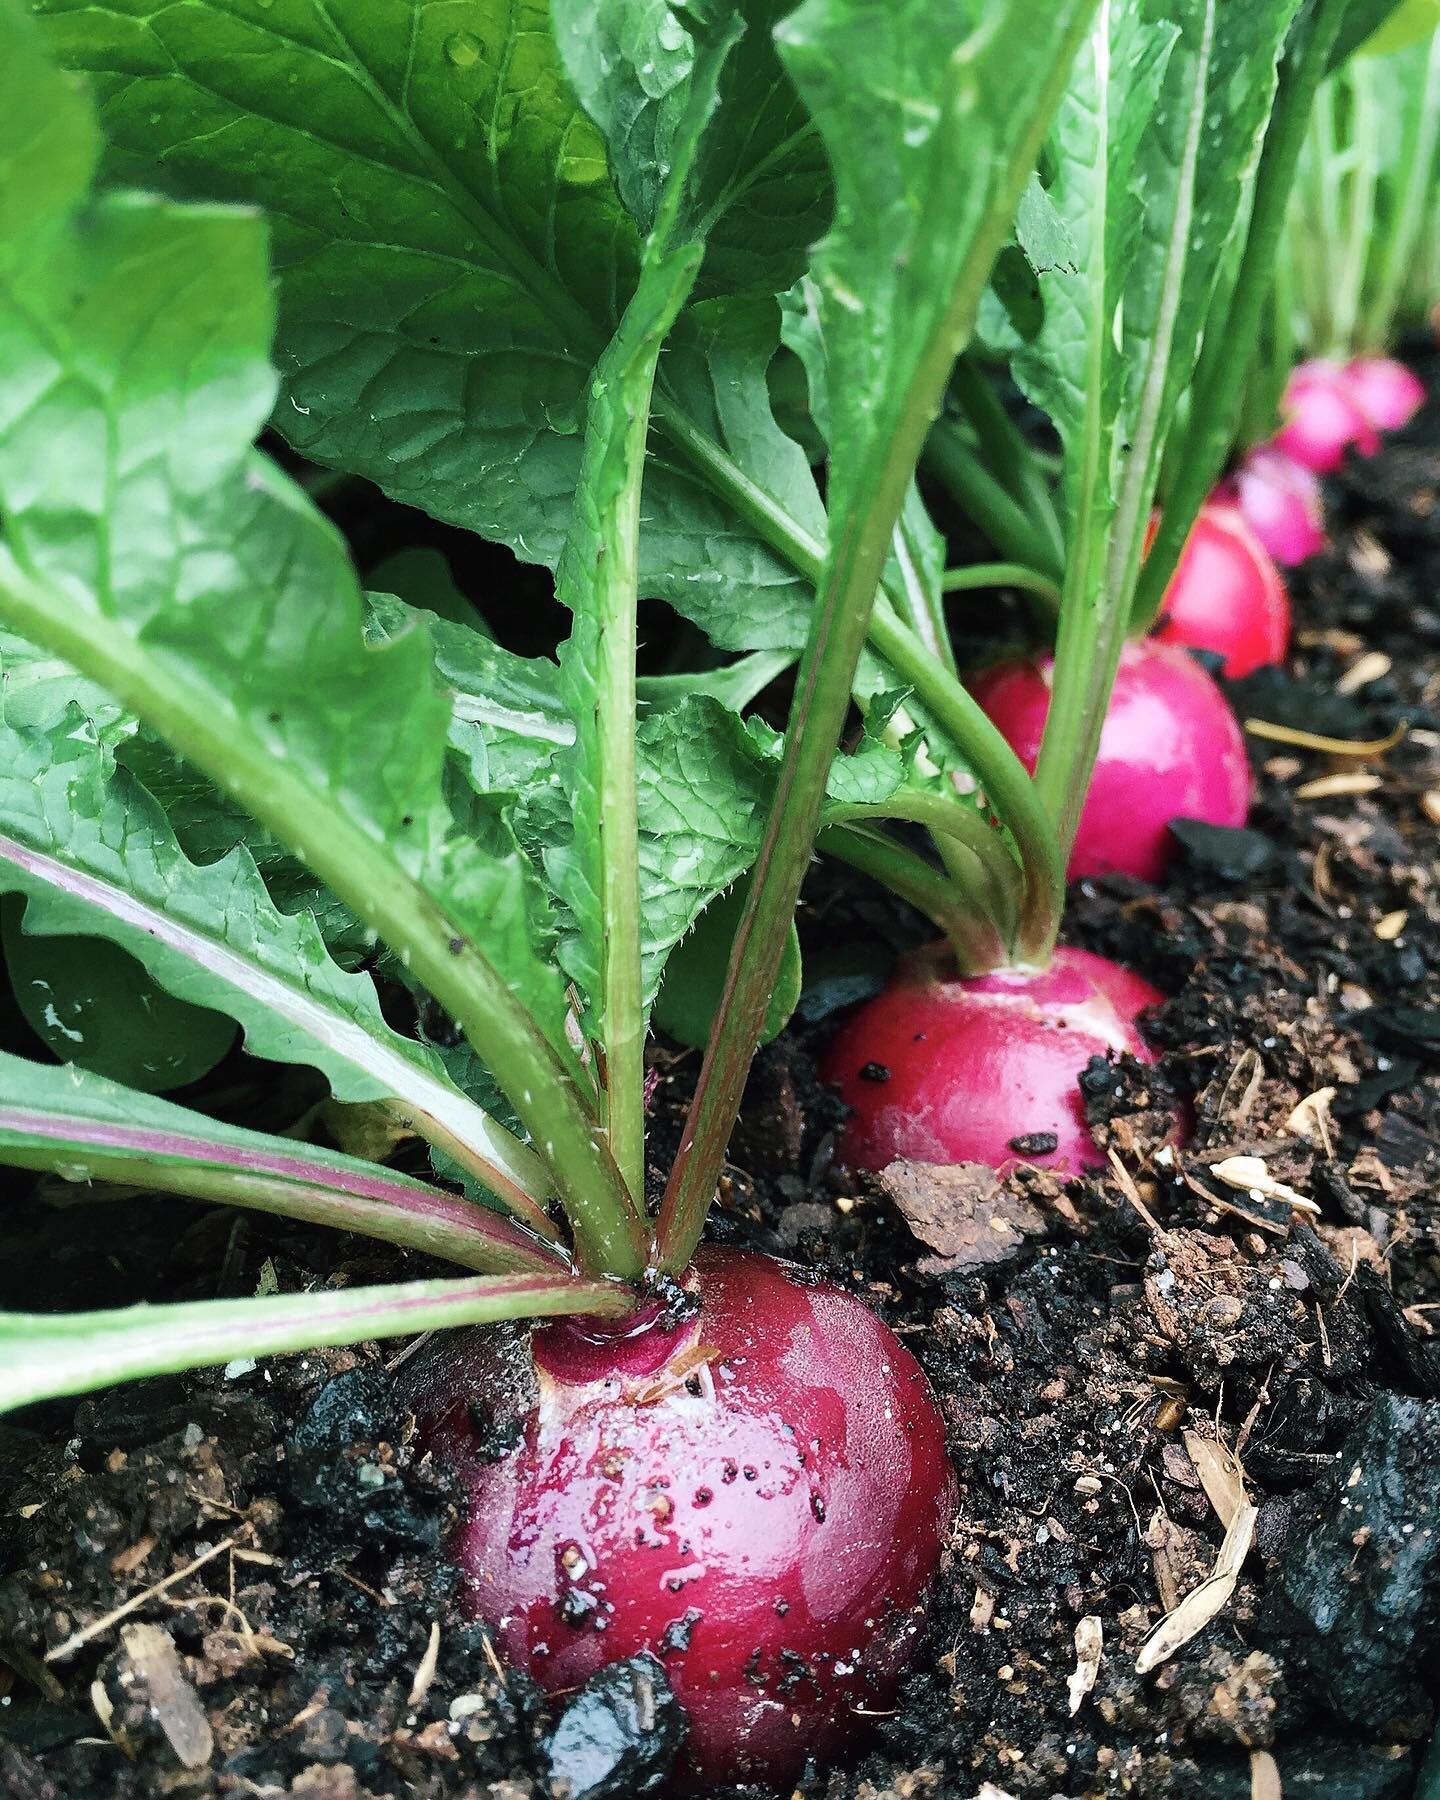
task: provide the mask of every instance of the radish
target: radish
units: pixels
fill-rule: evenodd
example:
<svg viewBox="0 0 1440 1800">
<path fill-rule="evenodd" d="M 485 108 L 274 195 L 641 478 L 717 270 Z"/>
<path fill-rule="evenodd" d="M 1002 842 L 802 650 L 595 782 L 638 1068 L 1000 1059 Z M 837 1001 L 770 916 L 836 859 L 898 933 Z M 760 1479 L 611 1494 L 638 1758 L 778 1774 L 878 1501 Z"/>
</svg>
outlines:
<svg viewBox="0 0 1440 1800">
<path fill-rule="evenodd" d="M 1318 553 L 1325 545 L 1320 483 L 1313 471 L 1272 445 L 1258 446 L 1249 453 L 1233 478 L 1234 499 L 1258 541 L 1277 563 L 1291 567 Z"/>
<path fill-rule="evenodd" d="M 1120 871 L 1151 882 L 1161 878 L 1172 859 L 1175 845 L 1168 828 L 1172 819 L 1188 818 L 1227 828 L 1244 824 L 1250 800 L 1249 766 L 1240 727 L 1214 680 L 1184 649 L 1151 639 L 1124 647 L 1092 779 L 1067 869 L 1072 878 Z M 989 670 L 972 684 L 977 700 L 1027 768 L 1034 770 L 1049 704 L 1052 657 L 1013 660 Z"/>
<path fill-rule="evenodd" d="M 1427 398 L 1425 387 L 1414 373 L 1396 359 L 1373 356 L 1354 359 L 1345 366 L 1343 373 L 1350 395 L 1371 426 L 1378 431 L 1398 430 L 1407 424 Z"/>
<path fill-rule="evenodd" d="M 1233 680 L 1283 660 L 1290 636 L 1290 607 L 1285 588 L 1273 563 L 1238 508 L 1210 501 L 1200 512 L 1167 590 L 1154 636 L 1160 640 L 1215 652 L 1223 657 L 1222 673 Z"/>
<path fill-rule="evenodd" d="M 1296 367 L 1289 379 L 1281 403 L 1282 425 L 1273 438 L 1274 446 L 1319 476 L 1335 472 L 1340 467 L 1347 450 L 1353 447 L 1362 455 L 1373 455 L 1380 445 L 1374 425 L 1362 409 L 1345 369 L 1324 359 L 1312 359 Z"/>
<path fill-rule="evenodd" d="M 516 1442 L 489 1461 L 476 1423 L 513 1410 L 514 1371 L 484 1332 L 453 1343 L 431 1442 L 463 1474 L 469 1510 L 453 1544 L 472 1615 L 490 1625 L 500 1652 L 551 1691 L 571 1690 L 606 1663 L 647 1650 L 660 1658 L 690 1722 L 687 1781 L 791 1780 L 811 1754 L 828 1757 L 856 1733 L 863 1712 L 884 1708 L 919 1637 L 921 1607 L 957 1503 L 940 1414 L 916 1360 L 866 1307 L 834 1286 L 755 1253 L 701 1248 L 687 1279 L 695 1310 L 678 1325 L 656 1316 L 609 1325 L 571 1319 L 538 1329 L 531 1340 L 536 1387 Z"/>
<path fill-rule="evenodd" d="M 1137 1015 L 1163 998 L 1148 982 L 1102 957 L 1075 948 L 1059 948 L 1044 971 L 1003 970 L 971 979 L 957 978 L 943 948 L 911 957 L 883 992 L 858 1010 L 840 1031 L 827 1058 L 825 1072 L 851 1110 L 843 1145 L 844 1159 L 859 1170 L 878 1171 L 897 1158 L 942 1163 L 977 1161 L 1000 1169 L 1023 1159 L 1072 1175 L 1104 1163 L 1085 1122 L 1077 1079 L 1091 1057 L 1126 1051 L 1147 1062 L 1154 1059 L 1135 1025 Z"/>
</svg>

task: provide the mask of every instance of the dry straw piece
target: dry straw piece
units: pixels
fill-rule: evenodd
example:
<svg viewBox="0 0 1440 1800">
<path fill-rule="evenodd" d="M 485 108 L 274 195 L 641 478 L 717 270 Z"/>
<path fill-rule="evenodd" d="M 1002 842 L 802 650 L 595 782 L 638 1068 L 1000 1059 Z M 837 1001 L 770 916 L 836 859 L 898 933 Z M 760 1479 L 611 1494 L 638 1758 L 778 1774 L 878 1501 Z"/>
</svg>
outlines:
<svg viewBox="0 0 1440 1800">
<path fill-rule="evenodd" d="M 1246 1502 L 1233 1515 L 1213 1571 L 1159 1622 L 1142 1647 L 1136 1661 L 1136 1672 L 1143 1675 L 1164 1663 L 1208 1625 L 1229 1602 L 1253 1540 L 1258 1508 Z"/>
</svg>

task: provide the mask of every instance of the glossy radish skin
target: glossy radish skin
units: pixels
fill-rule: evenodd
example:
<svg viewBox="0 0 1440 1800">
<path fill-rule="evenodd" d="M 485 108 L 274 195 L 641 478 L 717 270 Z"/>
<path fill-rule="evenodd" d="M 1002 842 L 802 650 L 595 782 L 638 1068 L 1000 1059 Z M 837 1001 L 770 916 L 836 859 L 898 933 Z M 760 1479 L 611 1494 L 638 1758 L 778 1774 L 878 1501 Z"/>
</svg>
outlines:
<svg viewBox="0 0 1440 1800">
<path fill-rule="evenodd" d="M 1211 651 L 1223 657 L 1223 674 L 1234 680 L 1283 660 L 1290 638 L 1290 608 L 1287 593 L 1275 566 L 1237 508 L 1210 502 L 1200 511 L 1165 596 L 1154 635 L 1158 640 Z"/>
<path fill-rule="evenodd" d="M 1295 566 L 1323 549 L 1325 542 L 1323 509 L 1319 477 L 1274 446 L 1261 446 L 1250 452 L 1233 479 L 1234 499 L 1254 534 L 1271 557 L 1281 566 Z"/>
<path fill-rule="evenodd" d="M 1160 879 L 1173 859 L 1175 846 L 1168 824 L 1183 817 L 1225 827 L 1244 825 L 1252 786 L 1241 728 L 1216 683 L 1186 650 L 1151 639 L 1124 647 L 1097 760 L 1069 864 L 1071 878 L 1121 871 L 1151 882 Z M 1053 658 L 1013 660 L 989 670 L 972 684 L 976 699 L 1032 773 L 1049 707 Z"/>
<path fill-rule="evenodd" d="M 851 1109 L 843 1145 L 844 1159 L 856 1168 L 877 1172 L 895 1159 L 945 1163 L 976 1161 L 1001 1169 L 1022 1160 L 1072 1174 L 1104 1164 L 1085 1122 L 1077 1079 L 1092 1056 L 1127 1051 L 1144 1061 L 1154 1060 L 1136 1025 L 1137 1015 L 1163 998 L 1148 982 L 1108 960 L 1079 949 L 1061 948 L 1043 972 L 1004 971 L 964 980 L 947 971 L 948 958 L 935 950 L 909 960 L 886 989 L 852 1016 L 834 1041 L 823 1071 Z M 1012 1142 L 1039 1133 L 1053 1134 L 1057 1143 L 1051 1152 L 1017 1151 Z"/>
<path fill-rule="evenodd" d="M 1379 440 L 1374 426 L 1361 409 L 1343 368 L 1319 358 L 1298 365 L 1289 378 L 1281 404 L 1282 426 L 1274 435 L 1273 445 L 1319 476 L 1337 471 L 1350 447 L 1367 456 L 1379 449 Z"/>
<path fill-rule="evenodd" d="M 1365 357 L 1352 360 L 1343 370 L 1351 396 L 1372 427 L 1378 431 L 1398 430 L 1407 424 L 1425 401 L 1426 389 L 1417 376 L 1402 363 L 1387 357 Z"/>
<path fill-rule="evenodd" d="M 923 1600 L 955 1510 L 956 1492 L 940 1415 L 920 1367 L 879 1318 L 839 1289 L 762 1255 L 705 1248 L 688 1278 L 701 1308 L 688 1324 L 618 1339 L 566 1322 L 537 1329 L 532 1345 L 540 1395 L 517 1444 L 496 1462 L 476 1461 L 470 1409 L 501 1379 L 491 1336 L 479 1332 L 466 1341 L 462 1401 L 451 1405 L 431 1434 L 436 1453 L 459 1464 L 469 1491 L 469 1514 L 453 1543 L 473 1616 L 488 1621 L 500 1651 L 550 1690 L 570 1690 L 607 1662 L 648 1650 L 660 1658 L 690 1722 L 686 1781 L 790 1781 L 810 1754 L 833 1756 L 862 1724 L 854 1709 L 883 1709 L 919 1637 Z"/>
</svg>

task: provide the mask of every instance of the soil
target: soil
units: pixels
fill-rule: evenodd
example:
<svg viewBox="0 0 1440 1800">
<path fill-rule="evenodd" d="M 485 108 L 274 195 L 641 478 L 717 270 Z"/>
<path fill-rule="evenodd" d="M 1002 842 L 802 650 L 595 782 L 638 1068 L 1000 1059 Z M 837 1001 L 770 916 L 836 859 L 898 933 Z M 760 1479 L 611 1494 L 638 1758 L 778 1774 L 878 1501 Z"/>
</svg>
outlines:
<svg viewBox="0 0 1440 1800">
<path fill-rule="evenodd" d="M 1440 1084 L 1440 405 L 1369 462 L 1351 464 L 1331 486 L 1334 547 L 1293 576 L 1298 635 L 1292 662 L 1235 688 L 1243 717 L 1352 743 L 1405 737 L 1362 755 L 1251 735 L 1260 798 L 1246 832 L 1191 830 L 1169 886 L 1085 882 L 1072 895 L 1069 936 L 1133 965 L 1170 995 L 1151 1023 L 1160 1068 L 1092 1066 L 1083 1086 L 1114 1171 L 1066 1186 L 1041 1173 L 865 1185 L 835 1160 L 838 1109 L 813 1072 L 838 1011 L 880 981 L 916 922 L 836 870 L 823 873 L 806 905 L 809 983 L 801 1016 L 757 1066 L 714 1234 L 776 1251 L 845 1283 L 885 1313 L 929 1370 L 947 1421 L 962 1497 L 923 1655 L 851 1767 L 811 1771 L 798 1790 L 813 1800 L 1138 1795 L 1174 1800 L 1309 1794 L 1352 1800 L 1417 1794 L 1440 1687 Z M 548 1703 L 459 1614 L 441 1546 L 459 1500 L 446 1473 L 417 1447 L 388 1344 L 142 1384 L 0 1420 L 0 1797 L 82 1800 L 164 1795 L 579 1800 L 667 1791 L 678 1725 L 654 1672 L 631 1664 L 580 1695 Z M 131 1197 L 117 1234 L 115 1200 L 14 1180 L 0 1227 L 0 1306 L 57 1308 L 382 1279 L 428 1271 L 415 1259 L 260 1218 Z M 293 1122 L 319 1097 L 303 1077 L 235 1057 L 194 1097 L 217 1113 L 272 1127 Z M 695 1059 L 657 1051 L 656 1154 L 678 1124 Z M 1186 1151 L 1162 1148 L 1169 1093 L 1194 1113 Z"/>
</svg>

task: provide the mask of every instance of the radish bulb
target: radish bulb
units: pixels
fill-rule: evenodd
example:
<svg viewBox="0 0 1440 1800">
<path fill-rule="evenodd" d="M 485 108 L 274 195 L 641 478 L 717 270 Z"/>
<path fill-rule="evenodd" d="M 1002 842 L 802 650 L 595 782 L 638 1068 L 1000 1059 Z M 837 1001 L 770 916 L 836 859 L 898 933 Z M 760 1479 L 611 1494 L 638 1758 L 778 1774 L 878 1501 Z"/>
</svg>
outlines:
<svg viewBox="0 0 1440 1800">
<path fill-rule="evenodd" d="M 1241 729 L 1216 683 L 1184 649 L 1150 640 L 1125 645 L 1068 871 L 1072 878 L 1119 872 L 1152 882 L 1162 877 L 1176 853 L 1169 822 L 1182 817 L 1226 828 L 1245 824 L 1252 786 Z M 1012 660 L 989 670 L 972 684 L 974 695 L 1023 763 L 1033 772 L 1049 707 L 1054 658 Z"/>
<path fill-rule="evenodd" d="M 943 1422 L 920 1366 L 881 1320 L 842 1290 L 762 1255 L 704 1247 L 686 1280 L 697 1307 L 685 1323 L 560 1321 L 534 1331 L 532 1388 L 514 1441 L 486 1461 L 485 1422 L 512 1405 L 515 1372 L 484 1331 L 461 1339 L 438 1395 L 430 1395 L 431 1448 L 459 1466 L 469 1497 L 468 1516 L 452 1540 L 471 1614 L 489 1625 L 502 1654 L 552 1692 L 573 1689 L 608 1662 L 648 1651 L 661 1660 L 690 1724 L 685 1782 L 789 1782 L 812 1754 L 829 1758 L 860 1730 L 864 1713 L 884 1709 L 919 1638 L 925 1597 L 956 1507 L 956 1483 L 945 1453 Z"/>
<path fill-rule="evenodd" d="M 1373 455 L 1380 446 L 1374 425 L 1362 409 L 1344 368 L 1319 358 L 1298 365 L 1290 376 L 1281 402 L 1282 426 L 1273 437 L 1274 446 L 1319 476 L 1335 472 L 1341 465 L 1347 450 L 1353 447 L 1362 455 Z"/>
<path fill-rule="evenodd" d="M 1158 640 L 1211 651 L 1223 657 L 1222 674 L 1236 680 L 1263 666 L 1282 662 L 1290 640 L 1290 610 L 1287 592 L 1272 561 L 1238 509 L 1210 501 L 1201 509 L 1165 595 L 1154 635 Z"/>
<path fill-rule="evenodd" d="M 1407 424 L 1426 399 L 1426 389 L 1417 376 L 1401 362 L 1387 357 L 1361 357 L 1353 360 L 1345 366 L 1343 373 L 1353 400 L 1373 428 L 1378 431 L 1398 430 Z"/>
<path fill-rule="evenodd" d="M 1314 472 L 1273 446 L 1260 446 L 1250 452 L 1233 478 L 1234 498 L 1256 538 L 1275 561 L 1286 567 L 1299 564 L 1323 549 L 1325 541 L 1320 482 Z"/>
<path fill-rule="evenodd" d="M 836 1037 L 823 1071 L 850 1108 L 842 1155 L 852 1167 L 875 1172 L 897 1158 L 935 1163 L 982 1162 L 999 1169 L 1023 1160 L 1073 1175 L 1104 1164 L 1086 1123 L 1077 1080 L 1092 1056 L 1123 1052 L 1154 1061 L 1136 1025 L 1137 1015 L 1163 998 L 1149 983 L 1114 963 L 1080 949 L 1060 948 L 1044 971 L 1004 970 L 967 980 L 954 976 L 943 948 L 909 959 L 887 989 L 856 1012 Z"/>
</svg>

